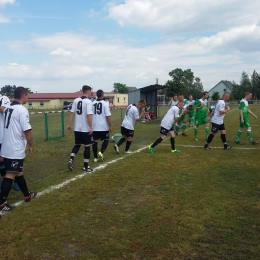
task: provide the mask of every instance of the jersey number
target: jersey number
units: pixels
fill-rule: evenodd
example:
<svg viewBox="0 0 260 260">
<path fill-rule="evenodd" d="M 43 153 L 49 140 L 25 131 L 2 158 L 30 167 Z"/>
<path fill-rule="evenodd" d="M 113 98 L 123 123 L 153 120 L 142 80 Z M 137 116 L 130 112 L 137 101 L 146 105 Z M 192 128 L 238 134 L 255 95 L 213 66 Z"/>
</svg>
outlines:
<svg viewBox="0 0 260 260">
<path fill-rule="evenodd" d="M 94 106 L 95 107 L 94 110 L 94 114 L 99 114 L 99 116 L 102 112 L 102 103 L 95 103 Z"/>
<path fill-rule="evenodd" d="M 80 115 L 82 114 L 82 101 L 79 101 L 77 104 L 77 114 Z"/>
<path fill-rule="evenodd" d="M 11 116 L 13 112 L 13 109 L 9 108 L 7 108 L 4 113 L 5 114 L 5 118 L 4 127 L 7 128 L 9 127 Z"/>
</svg>

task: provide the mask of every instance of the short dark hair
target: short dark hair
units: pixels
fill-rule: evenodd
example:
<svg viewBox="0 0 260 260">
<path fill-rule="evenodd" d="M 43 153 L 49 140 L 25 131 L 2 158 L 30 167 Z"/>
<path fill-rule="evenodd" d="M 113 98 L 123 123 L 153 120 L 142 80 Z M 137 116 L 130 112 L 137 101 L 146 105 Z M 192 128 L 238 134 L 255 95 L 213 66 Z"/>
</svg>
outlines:
<svg viewBox="0 0 260 260">
<path fill-rule="evenodd" d="M 82 88 L 82 92 L 85 93 L 87 91 L 91 91 L 92 88 L 90 86 L 86 85 L 85 84 Z"/>
<path fill-rule="evenodd" d="M 17 99 L 21 99 L 24 94 L 27 95 L 28 92 L 27 89 L 21 86 L 20 86 L 16 88 L 15 87 L 14 94 L 14 98 Z"/>
<path fill-rule="evenodd" d="M 204 91 L 203 94 L 204 97 L 207 93 L 208 95 L 208 91 Z"/>
<path fill-rule="evenodd" d="M 99 89 L 96 93 L 97 97 L 100 98 L 101 98 L 101 97 L 103 94 L 104 93 L 103 90 Z"/>
</svg>

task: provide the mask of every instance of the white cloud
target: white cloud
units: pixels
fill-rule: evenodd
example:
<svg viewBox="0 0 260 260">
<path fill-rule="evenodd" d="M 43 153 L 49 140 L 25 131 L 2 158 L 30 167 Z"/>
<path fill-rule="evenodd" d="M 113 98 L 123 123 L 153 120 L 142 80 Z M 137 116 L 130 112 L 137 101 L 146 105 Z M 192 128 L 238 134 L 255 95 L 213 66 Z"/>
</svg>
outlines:
<svg viewBox="0 0 260 260">
<path fill-rule="evenodd" d="M 259 15 L 258 11 L 260 8 L 260 1 L 256 0 L 251 0 L 250 2 L 237 0 L 221 0 L 217 1 L 201 0 L 147 0 L 126 0 L 122 3 L 118 4 L 111 2 L 108 9 L 109 13 L 108 17 L 114 19 L 122 26 L 135 26 L 150 30 L 154 30 L 166 33 L 169 32 L 176 33 L 199 32 L 206 31 L 210 32 L 218 30 L 223 30 L 244 25 L 257 24 Z"/>
<path fill-rule="evenodd" d="M 0 0 L 0 8 L 2 8 L 6 6 L 8 4 L 14 4 L 15 2 L 15 0 Z"/>
<path fill-rule="evenodd" d="M 9 23 L 10 21 L 10 19 L 9 19 L 4 16 L 0 14 L 0 23 Z"/>
<path fill-rule="evenodd" d="M 157 62 L 159 60 L 155 57 L 147 57 L 147 61 L 152 62 Z"/>
<path fill-rule="evenodd" d="M 55 56 L 70 56 L 73 54 L 69 51 L 67 51 L 60 47 L 55 50 L 51 52 L 50 51 L 50 55 Z"/>
</svg>

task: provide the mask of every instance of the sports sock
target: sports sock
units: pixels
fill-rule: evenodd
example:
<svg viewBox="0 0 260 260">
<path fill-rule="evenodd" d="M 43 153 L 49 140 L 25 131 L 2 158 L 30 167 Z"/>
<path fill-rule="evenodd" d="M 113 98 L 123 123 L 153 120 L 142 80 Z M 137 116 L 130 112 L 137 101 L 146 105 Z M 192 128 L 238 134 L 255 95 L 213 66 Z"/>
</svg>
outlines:
<svg viewBox="0 0 260 260">
<path fill-rule="evenodd" d="M 98 158 L 97 157 L 98 143 L 96 142 L 94 142 L 92 146 L 94 157 L 94 158 Z"/>
<path fill-rule="evenodd" d="M 247 130 L 247 134 L 250 144 L 253 140 L 252 138 L 252 134 L 251 130 Z"/>
<path fill-rule="evenodd" d="M 161 137 L 157 139 L 151 146 L 151 148 L 153 148 L 157 145 L 163 141 L 163 139 Z"/>
<path fill-rule="evenodd" d="M 81 145 L 75 145 L 72 150 L 71 154 L 70 159 L 74 160 L 75 155 L 77 154 L 79 150 Z"/>
<path fill-rule="evenodd" d="M 171 137 L 170 139 L 171 145 L 172 150 L 175 150 L 175 138 Z"/>
<path fill-rule="evenodd" d="M 128 151 L 131 145 L 132 141 L 128 141 L 128 139 L 126 143 L 125 151 Z"/>
<path fill-rule="evenodd" d="M 84 152 L 84 166 L 87 170 L 89 160 L 90 158 L 90 147 L 88 146 L 86 146 Z"/>
<path fill-rule="evenodd" d="M 210 133 L 209 127 L 205 127 L 206 139 L 207 140 Z"/>
<path fill-rule="evenodd" d="M 195 125 L 194 130 L 194 138 L 196 138 L 197 137 L 198 129 Z"/>
<path fill-rule="evenodd" d="M 185 133 L 186 128 L 186 124 L 182 124 L 181 129 L 182 129 L 182 133 Z"/>
<path fill-rule="evenodd" d="M 225 134 L 221 134 L 221 138 L 222 142 L 226 145 L 227 143 L 226 139 L 226 135 Z"/>
<path fill-rule="evenodd" d="M 123 137 L 118 141 L 117 145 L 118 147 L 126 141 L 127 140 Z"/>
<path fill-rule="evenodd" d="M 0 197 L 0 205 L 6 202 L 8 196 L 12 187 L 13 179 L 8 178 L 4 178 L 2 183 Z"/>
<path fill-rule="evenodd" d="M 108 140 L 104 140 L 101 147 L 101 153 L 103 154 L 105 151 L 108 145 L 109 141 Z"/>
<path fill-rule="evenodd" d="M 214 137 L 214 135 L 210 134 L 207 140 L 207 144 L 210 144 Z"/>
<path fill-rule="evenodd" d="M 30 194 L 28 190 L 28 188 L 26 182 L 26 181 L 23 175 L 21 176 L 19 176 L 15 177 L 15 180 L 20 188 L 20 189 L 22 192 L 24 196 L 29 196 Z"/>
<path fill-rule="evenodd" d="M 240 130 L 237 131 L 236 140 L 234 141 L 239 142 L 241 134 L 242 134 L 242 131 Z"/>
</svg>

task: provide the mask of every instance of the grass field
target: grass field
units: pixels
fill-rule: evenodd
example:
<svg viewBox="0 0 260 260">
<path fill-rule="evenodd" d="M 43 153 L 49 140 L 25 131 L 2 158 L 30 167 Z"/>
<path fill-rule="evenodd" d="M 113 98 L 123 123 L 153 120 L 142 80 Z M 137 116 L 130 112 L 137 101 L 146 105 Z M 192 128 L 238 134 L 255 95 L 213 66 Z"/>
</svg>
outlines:
<svg viewBox="0 0 260 260">
<path fill-rule="evenodd" d="M 92 174 L 81 174 L 83 163 L 83 148 L 75 159 L 76 166 L 73 172 L 67 171 L 67 163 L 74 141 L 73 133 L 66 133 L 65 138 L 44 141 L 44 115 L 31 115 L 35 146 L 34 154 L 25 160 L 25 174 L 30 190 L 39 192 L 39 196 L 29 203 L 20 203 L 22 196 L 21 192 L 11 191 L 7 202 L 18 205 L 15 210 L 2 217 L 0 221 L 2 234 L 0 240 L 1 246 L 0 259 L 116 259 L 260 259 L 260 204 L 259 200 L 260 190 L 260 179 L 259 146 L 249 146 L 245 131 L 240 139 L 247 144 L 243 146 L 235 146 L 234 142 L 238 125 L 238 109 L 235 105 L 225 118 L 228 143 L 234 146 L 233 150 L 223 151 L 219 134 L 212 143 L 213 150 L 207 151 L 202 148 L 205 142 L 204 128 L 200 128 L 197 142 L 193 141 L 193 128 L 187 128 L 188 137 L 176 136 L 176 147 L 182 151 L 178 154 L 171 154 L 169 139 L 155 148 L 155 154 L 151 155 L 146 147 L 159 137 L 160 119 L 147 123 L 137 123 L 135 129 L 135 137 L 131 150 L 136 152 L 130 155 L 115 154 L 112 142 L 105 153 L 105 163 L 90 163 L 95 169 Z M 260 142 L 260 105 L 251 105 L 250 108 L 258 117 L 257 121 L 251 118 L 253 138 Z M 54 135 L 60 131 L 60 114 L 51 114 L 50 119 L 50 133 Z M 113 133 L 120 132 L 121 110 L 114 110 L 112 116 L 114 126 Z M 159 117 L 163 116 L 166 108 L 160 108 Z M 65 113 L 65 127 L 70 113 Z M 120 149 L 125 149 L 123 144 Z"/>
</svg>

